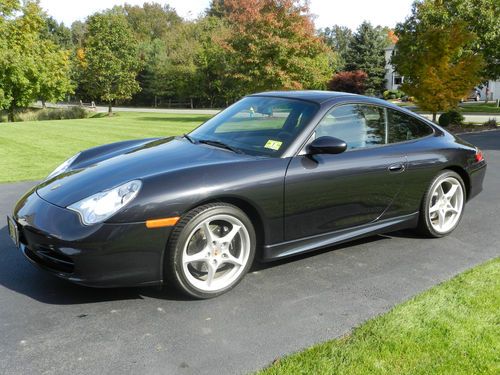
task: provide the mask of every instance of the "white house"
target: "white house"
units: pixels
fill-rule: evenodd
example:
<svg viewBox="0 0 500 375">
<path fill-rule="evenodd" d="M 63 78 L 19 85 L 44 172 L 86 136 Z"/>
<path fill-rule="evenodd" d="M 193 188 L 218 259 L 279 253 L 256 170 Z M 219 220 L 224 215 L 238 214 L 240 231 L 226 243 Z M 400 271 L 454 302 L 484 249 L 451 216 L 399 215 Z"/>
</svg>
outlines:
<svg viewBox="0 0 500 375">
<path fill-rule="evenodd" d="M 391 58 L 395 50 L 395 45 L 393 44 L 385 49 L 386 73 L 385 77 L 387 90 L 398 90 L 400 86 L 403 82 L 404 78 L 395 71 L 394 67 L 391 63 Z"/>
<path fill-rule="evenodd" d="M 392 56 L 395 51 L 395 46 L 394 44 L 385 49 L 386 71 L 385 80 L 386 78 L 386 86 L 387 90 L 398 90 L 400 86 L 403 82 L 404 78 L 396 72 L 393 66 L 390 62 Z M 500 99 L 500 81 L 488 81 L 487 84 L 480 85 L 478 88 L 481 94 L 481 100 L 486 100 L 486 90 L 489 93 L 488 98 L 490 100 L 495 100 Z M 471 88 L 471 92 L 472 90 L 475 88 Z"/>
</svg>

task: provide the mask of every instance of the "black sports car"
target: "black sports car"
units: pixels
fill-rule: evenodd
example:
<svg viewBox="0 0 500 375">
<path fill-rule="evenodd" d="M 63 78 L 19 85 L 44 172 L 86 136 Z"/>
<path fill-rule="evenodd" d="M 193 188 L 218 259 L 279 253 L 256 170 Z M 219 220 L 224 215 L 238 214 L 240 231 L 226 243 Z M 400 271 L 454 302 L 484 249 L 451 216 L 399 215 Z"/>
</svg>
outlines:
<svg viewBox="0 0 500 375">
<path fill-rule="evenodd" d="M 247 272 L 255 258 L 266 261 L 285 257 L 368 235 L 414 227 L 425 236 L 440 237 L 451 233 L 460 222 L 465 202 L 481 192 L 486 164 L 481 151 L 418 115 L 377 99 L 343 93 L 303 91 L 260 93 L 243 98 L 190 133 L 179 137 L 125 141 L 83 151 L 66 161 L 45 180 L 26 194 L 15 206 L 12 218 L 8 219 L 11 236 L 29 260 L 58 276 L 85 285 L 101 287 L 170 284 L 197 298 L 214 297 L 234 287 Z"/>
</svg>

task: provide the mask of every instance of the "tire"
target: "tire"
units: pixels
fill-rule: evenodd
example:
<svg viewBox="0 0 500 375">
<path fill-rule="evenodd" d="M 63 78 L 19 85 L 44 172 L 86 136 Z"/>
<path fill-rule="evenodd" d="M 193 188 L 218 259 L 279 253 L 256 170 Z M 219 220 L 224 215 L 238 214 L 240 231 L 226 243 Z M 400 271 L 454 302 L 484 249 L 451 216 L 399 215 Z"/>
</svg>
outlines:
<svg viewBox="0 0 500 375">
<path fill-rule="evenodd" d="M 227 292 L 236 286 L 243 278 L 253 263 L 256 250 L 256 235 L 251 221 L 243 211 L 233 205 L 222 203 L 214 203 L 197 207 L 185 214 L 174 228 L 170 236 L 167 248 L 165 271 L 167 281 L 184 294 L 199 299 L 206 299 L 215 297 Z"/>
<path fill-rule="evenodd" d="M 443 170 L 432 180 L 422 199 L 419 220 L 417 230 L 420 234 L 426 237 L 437 238 L 443 237 L 453 232 L 458 225 L 463 215 L 466 198 L 466 192 L 464 183 L 461 177 L 456 172 L 448 170 Z M 453 189 L 456 189 L 454 195 L 450 198 Z"/>
</svg>

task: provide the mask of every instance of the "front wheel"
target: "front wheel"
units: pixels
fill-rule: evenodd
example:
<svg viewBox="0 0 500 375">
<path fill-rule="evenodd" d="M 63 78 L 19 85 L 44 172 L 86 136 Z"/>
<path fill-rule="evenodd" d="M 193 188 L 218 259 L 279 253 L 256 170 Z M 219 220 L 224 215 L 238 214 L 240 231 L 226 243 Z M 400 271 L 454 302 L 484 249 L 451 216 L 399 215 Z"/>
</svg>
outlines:
<svg viewBox="0 0 500 375">
<path fill-rule="evenodd" d="M 251 265 L 255 256 L 256 236 L 251 221 L 245 213 L 236 207 L 228 204 L 216 203 L 197 207 L 186 214 L 175 227 L 171 235 L 167 250 L 166 276 L 168 280 L 182 292 L 196 298 L 202 299 L 215 297 L 228 291 L 238 284 L 247 272 Z"/>
<path fill-rule="evenodd" d="M 435 177 L 424 195 L 421 208 L 418 229 L 421 234 L 431 237 L 442 237 L 452 232 L 457 226 L 462 216 L 465 202 L 465 192 L 463 180 L 458 174 L 452 171 L 443 171 Z"/>
</svg>

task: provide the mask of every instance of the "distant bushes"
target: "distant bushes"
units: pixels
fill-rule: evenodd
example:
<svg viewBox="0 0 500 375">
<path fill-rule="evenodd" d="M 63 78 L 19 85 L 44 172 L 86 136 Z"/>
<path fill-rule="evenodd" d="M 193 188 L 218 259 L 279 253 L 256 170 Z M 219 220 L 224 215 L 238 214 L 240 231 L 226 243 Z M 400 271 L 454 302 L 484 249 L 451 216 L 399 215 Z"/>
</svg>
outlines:
<svg viewBox="0 0 500 375">
<path fill-rule="evenodd" d="M 17 122 L 30 121 L 58 120 L 67 119 L 77 119 L 88 118 L 90 114 L 89 111 L 82 107 L 76 106 L 75 107 L 59 108 L 33 109 L 21 112 L 16 113 L 13 120 Z"/>
<path fill-rule="evenodd" d="M 463 125 L 464 121 L 464 117 L 458 110 L 454 109 L 452 109 L 440 115 L 439 120 L 439 124 L 444 127 L 446 127 L 450 125 Z"/>
<path fill-rule="evenodd" d="M 383 92 L 383 95 L 384 99 L 388 100 L 395 99 L 400 99 L 406 96 L 404 92 L 400 90 L 387 90 Z"/>
</svg>

